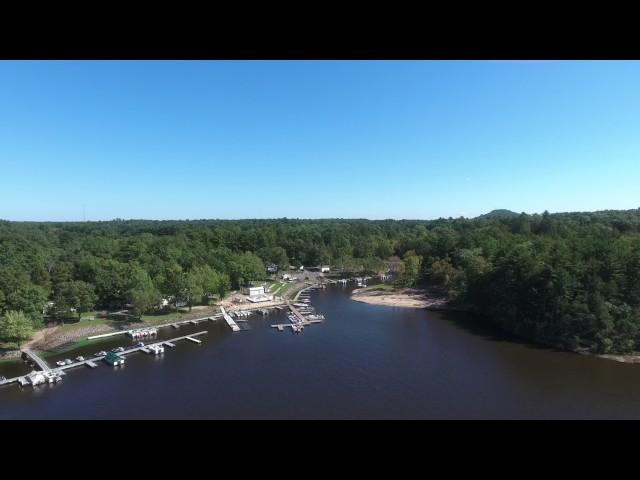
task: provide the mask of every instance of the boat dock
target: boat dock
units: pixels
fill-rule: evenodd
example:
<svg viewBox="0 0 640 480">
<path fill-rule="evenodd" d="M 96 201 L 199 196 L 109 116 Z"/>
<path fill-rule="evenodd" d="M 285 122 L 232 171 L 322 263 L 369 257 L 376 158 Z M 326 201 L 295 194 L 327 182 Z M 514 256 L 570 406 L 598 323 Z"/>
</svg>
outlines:
<svg viewBox="0 0 640 480">
<path fill-rule="evenodd" d="M 66 375 L 66 370 L 82 366 L 86 366 L 90 368 L 97 368 L 97 362 L 104 359 L 106 355 L 94 357 L 80 361 L 76 361 L 70 364 L 54 368 L 50 368 L 43 360 L 30 350 L 22 352 L 35 362 L 39 367 L 46 366 L 46 369 L 39 372 L 35 371 L 28 374 L 0 381 L 0 386 L 17 383 L 21 386 L 30 385 L 37 385 L 31 378 L 36 374 L 41 374 L 45 380 L 37 383 L 44 383 L 48 379 L 50 384 L 60 379 L 60 377 Z M 175 348 L 175 342 L 182 340 L 189 340 L 195 343 L 201 344 L 203 342 L 195 337 L 208 333 L 206 330 L 179 337 L 173 338 L 169 340 L 156 342 L 145 346 L 137 346 L 124 350 L 117 355 L 122 356 L 138 352 L 148 353 L 146 354 L 163 352 L 162 345 L 167 345 Z"/>
<path fill-rule="evenodd" d="M 225 310 L 221 305 L 221 309 L 223 317 L 231 329 L 235 332 L 240 330 L 239 326 L 237 324 Z"/>
<path fill-rule="evenodd" d="M 130 336 L 135 337 L 137 333 L 167 327 L 171 327 L 178 329 L 181 325 L 190 324 L 196 325 L 201 322 L 206 321 L 214 321 L 223 316 L 222 312 L 211 316 L 194 319 L 190 319 L 186 320 L 158 325 L 151 327 L 147 327 L 136 329 L 125 330 L 86 337 L 89 340 L 110 337 L 112 336 L 125 334 Z"/>
<path fill-rule="evenodd" d="M 25 356 L 29 359 L 43 371 L 47 371 L 51 370 L 51 369 L 45 360 L 36 355 L 34 352 L 29 349 L 25 349 L 23 352 L 23 357 Z"/>
<path fill-rule="evenodd" d="M 287 306 L 291 312 L 289 319 L 291 323 L 287 324 L 274 324 L 270 326 L 273 328 L 277 328 L 280 332 L 284 331 L 284 328 L 291 328 L 294 333 L 300 333 L 304 328 L 306 326 L 319 323 L 322 323 L 324 317 L 314 315 L 312 320 L 310 314 L 309 317 L 305 317 L 303 313 L 291 303 L 287 301 Z"/>
</svg>

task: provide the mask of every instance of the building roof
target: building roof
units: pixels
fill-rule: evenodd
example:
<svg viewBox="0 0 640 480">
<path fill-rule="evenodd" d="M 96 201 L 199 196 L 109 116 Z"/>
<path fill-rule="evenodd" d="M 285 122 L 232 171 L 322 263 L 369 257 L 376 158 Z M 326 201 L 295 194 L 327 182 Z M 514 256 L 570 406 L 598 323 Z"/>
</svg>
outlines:
<svg viewBox="0 0 640 480">
<path fill-rule="evenodd" d="M 119 361 L 124 359 L 123 357 L 113 352 L 108 352 L 105 358 L 108 361 Z"/>
</svg>

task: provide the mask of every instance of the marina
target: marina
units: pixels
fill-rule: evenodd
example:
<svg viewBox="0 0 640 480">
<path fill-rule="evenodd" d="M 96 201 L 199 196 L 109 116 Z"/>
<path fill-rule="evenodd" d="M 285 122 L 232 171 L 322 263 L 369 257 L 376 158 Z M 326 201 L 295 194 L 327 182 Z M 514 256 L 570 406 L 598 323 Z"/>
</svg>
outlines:
<svg viewBox="0 0 640 480">
<path fill-rule="evenodd" d="M 163 339 L 165 355 L 126 355 L 125 367 L 109 367 L 92 356 L 98 350 L 109 351 L 118 345 L 118 337 L 82 349 L 77 353 L 91 359 L 99 368 L 68 369 L 60 382 L 29 388 L 0 388 L 0 419 L 102 418 L 107 419 L 300 419 L 304 418 L 331 419 L 374 419 L 437 418 L 441 419 L 512 418 L 640 418 L 640 393 L 635 366 L 527 345 L 509 338 L 496 329 L 483 327 L 474 316 L 453 312 L 436 312 L 419 309 L 391 309 L 352 302 L 350 292 L 356 283 L 350 282 L 346 290 L 340 284 L 329 287 L 327 294 L 311 292 L 311 299 L 319 314 L 331 319 L 298 335 L 289 334 L 292 327 L 272 328 L 271 324 L 289 324 L 290 308 L 276 309 L 266 318 L 259 314 L 249 317 L 253 327 L 250 335 L 234 335 L 225 322 L 199 323 L 203 328 L 184 324 L 184 333 L 174 334 L 174 329 L 161 329 L 156 343 Z M 201 347 L 187 340 L 167 351 L 173 336 L 192 335 L 200 330 L 209 330 Z M 30 387 L 24 371 L 9 375 L 5 376 L 23 378 L 25 387 Z M 283 389 L 295 384 L 289 399 L 283 399 Z M 565 385 L 559 397 L 557 384 Z M 56 361 L 44 358 L 53 367 Z"/>
<path fill-rule="evenodd" d="M 93 369 L 99 365 L 95 361 L 104 360 L 111 365 L 116 366 L 123 365 L 125 356 L 133 353 L 140 352 L 157 355 L 164 352 L 164 345 L 175 347 L 175 342 L 182 340 L 187 340 L 199 344 L 203 342 L 195 337 L 208 333 L 206 331 L 201 331 L 192 334 L 173 338 L 168 341 L 163 341 L 148 345 L 141 345 L 130 348 L 123 348 L 117 352 L 100 352 L 101 354 L 93 357 L 92 359 L 85 359 L 54 368 L 49 367 L 48 363 L 43 359 L 30 350 L 25 350 L 23 353 L 28 360 L 36 364 L 40 371 L 35 370 L 25 375 L 7 379 L 0 381 L 0 386 L 16 383 L 22 387 L 27 385 L 36 386 L 47 383 L 58 383 L 66 373 L 66 370 L 82 366 L 86 366 Z"/>
<path fill-rule="evenodd" d="M 228 311 L 221 305 L 219 314 L 195 319 L 183 320 L 150 327 L 130 329 L 87 337 L 88 340 L 108 339 L 122 334 L 133 340 L 154 339 L 153 343 L 147 344 L 140 342 L 130 348 L 120 347 L 114 348 L 110 351 L 100 351 L 87 358 L 80 355 L 73 359 L 57 360 L 54 369 L 44 359 L 31 350 L 25 349 L 22 354 L 24 360 L 33 365 L 36 369 L 27 374 L 0 379 L 0 385 L 17 384 L 21 386 L 57 383 L 61 381 L 67 370 L 83 366 L 92 369 L 98 368 L 98 362 L 102 361 L 114 367 L 124 365 L 127 355 L 138 352 L 150 355 L 162 355 L 166 347 L 175 348 L 178 341 L 185 340 L 199 345 L 203 342 L 196 337 L 205 334 L 207 330 L 165 340 L 156 340 L 160 329 L 170 327 L 177 329 L 189 325 L 197 325 L 201 322 L 215 321 L 222 318 L 233 332 L 250 329 L 247 318 L 254 314 L 268 315 L 270 310 L 281 311 L 285 309 L 289 310 L 287 317 L 290 323 L 270 325 L 280 331 L 290 327 L 294 333 L 301 333 L 305 326 L 321 323 L 325 316 L 316 314 L 310 300 L 310 293 L 321 287 L 317 284 L 311 284 L 296 293 L 293 303 L 286 299 L 282 304 L 263 307 L 246 308 Z"/>
<path fill-rule="evenodd" d="M 144 338 L 157 335 L 160 328 L 172 327 L 176 329 L 183 325 L 196 325 L 201 322 L 210 321 L 214 321 L 222 317 L 224 313 L 220 313 L 205 317 L 195 319 L 191 319 L 168 323 L 145 328 L 125 330 L 90 336 L 86 338 L 89 340 L 101 339 L 121 335 L 127 335 L 134 339 Z"/>
</svg>

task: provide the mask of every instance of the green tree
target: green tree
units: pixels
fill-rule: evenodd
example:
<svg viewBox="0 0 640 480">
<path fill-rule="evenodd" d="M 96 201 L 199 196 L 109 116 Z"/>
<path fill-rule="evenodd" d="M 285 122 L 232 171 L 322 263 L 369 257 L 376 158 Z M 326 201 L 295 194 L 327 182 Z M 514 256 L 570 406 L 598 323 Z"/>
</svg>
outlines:
<svg viewBox="0 0 640 480">
<path fill-rule="evenodd" d="M 134 278 L 133 284 L 128 294 L 130 301 L 137 316 L 141 318 L 143 314 L 154 306 L 159 304 L 161 295 L 155 286 L 152 280 L 147 272 L 143 270 L 138 270 Z"/>
<path fill-rule="evenodd" d="M 6 310 L 20 311 L 30 318 L 34 327 L 41 327 L 44 309 L 47 303 L 48 291 L 46 288 L 28 283 L 22 283 L 6 295 L 5 306 Z"/>
<path fill-rule="evenodd" d="M 54 301 L 57 314 L 61 319 L 73 312 L 77 314 L 80 320 L 82 313 L 90 311 L 94 308 L 98 299 L 93 286 L 87 282 L 75 280 L 65 282 L 60 285 Z"/>
<path fill-rule="evenodd" d="M 184 291 L 190 312 L 192 310 L 192 306 L 195 301 L 202 298 L 205 292 L 203 285 L 206 279 L 201 270 L 197 270 L 186 273 L 184 285 Z"/>
<path fill-rule="evenodd" d="M 18 344 L 19 349 L 22 343 L 22 342 L 31 338 L 33 334 L 32 320 L 20 311 L 8 311 L 4 317 L 0 318 L 0 338 L 6 342 L 13 342 Z"/>
<path fill-rule="evenodd" d="M 417 255 L 412 251 L 408 251 L 405 255 L 403 259 L 404 267 L 402 276 L 401 281 L 406 286 L 414 286 L 419 279 L 421 268 L 422 261 L 422 257 Z"/>
</svg>

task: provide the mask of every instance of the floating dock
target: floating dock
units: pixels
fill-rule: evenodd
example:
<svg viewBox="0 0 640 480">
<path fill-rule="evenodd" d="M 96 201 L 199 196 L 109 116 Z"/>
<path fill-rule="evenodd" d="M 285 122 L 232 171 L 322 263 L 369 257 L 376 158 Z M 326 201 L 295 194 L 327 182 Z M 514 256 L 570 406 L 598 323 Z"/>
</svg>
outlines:
<svg viewBox="0 0 640 480">
<path fill-rule="evenodd" d="M 290 324 L 275 324 L 270 326 L 273 328 L 277 328 L 280 332 L 284 331 L 284 328 L 291 328 L 294 333 L 300 333 L 304 328 L 306 326 L 313 324 L 322 323 L 322 319 L 317 316 L 313 319 L 309 319 L 304 316 L 295 306 L 288 302 L 287 301 L 287 306 L 291 311 L 291 315 L 289 315 Z"/>
<path fill-rule="evenodd" d="M 211 316 L 194 319 L 183 320 L 181 321 L 169 323 L 136 329 L 125 330 L 86 337 L 90 340 L 109 337 L 117 335 L 126 335 L 133 336 L 136 332 L 152 330 L 167 327 L 171 327 L 178 329 L 181 325 L 190 324 L 196 325 L 201 322 L 206 321 L 214 321 L 223 316 L 223 314 L 219 313 Z"/>
<path fill-rule="evenodd" d="M 34 361 L 39 367 L 45 366 L 47 369 L 40 371 L 34 371 L 28 374 L 0 381 L 0 386 L 17 383 L 21 386 L 31 385 L 35 386 L 42 383 L 53 383 L 59 381 L 62 376 L 66 375 L 66 370 L 84 365 L 90 368 L 97 368 L 97 362 L 104 359 L 106 355 L 102 356 L 94 357 L 55 368 L 50 368 L 47 363 L 33 352 L 29 350 L 22 352 L 28 357 Z M 138 346 L 127 349 L 117 353 L 118 357 L 141 351 L 145 353 L 162 353 L 163 349 L 162 344 L 175 346 L 174 342 L 187 339 L 195 343 L 202 344 L 201 340 L 194 338 L 209 332 L 201 331 L 189 335 L 173 338 L 169 340 L 157 342 L 146 346 Z"/>
</svg>

